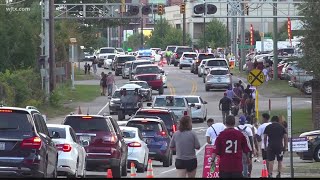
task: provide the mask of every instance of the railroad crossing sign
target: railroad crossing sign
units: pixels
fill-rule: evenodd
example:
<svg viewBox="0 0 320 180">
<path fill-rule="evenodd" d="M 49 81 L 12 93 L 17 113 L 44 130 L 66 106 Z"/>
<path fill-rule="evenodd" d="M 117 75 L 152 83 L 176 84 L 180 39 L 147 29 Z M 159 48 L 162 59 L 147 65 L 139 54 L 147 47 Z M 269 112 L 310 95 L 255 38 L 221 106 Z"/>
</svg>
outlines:
<svg viewBox="0 0 320 180">
<path fill-rule="evenodd" d="M 254 69 L 251 71 L 250 72 L 247 77 L 247 81 L 253 86 L 260 86 L 265 81 L 265 77 L 262 71 L 258 69 Z"/>
</svg>

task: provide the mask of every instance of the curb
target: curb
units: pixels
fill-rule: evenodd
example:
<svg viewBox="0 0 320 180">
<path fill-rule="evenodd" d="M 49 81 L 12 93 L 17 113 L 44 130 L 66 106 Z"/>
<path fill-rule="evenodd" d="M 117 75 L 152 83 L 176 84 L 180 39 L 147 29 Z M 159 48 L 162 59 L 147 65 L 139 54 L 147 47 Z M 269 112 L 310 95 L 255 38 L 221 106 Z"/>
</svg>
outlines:
<svg viewBox="0 0 320 180">
<path fill-rule="evenodd" d="M 318 174 L 320 173 L 320 169 L 313 168 L 311 169 L 307 169 L 299 167 L 294 167 L 294 173 L 299 173 L 308 174 L 312 174 L 316 173 Z M 290 173 L 290 168 L 285 167 L 284 169 L 283 167 L 283 173 Z"/>
</svg>

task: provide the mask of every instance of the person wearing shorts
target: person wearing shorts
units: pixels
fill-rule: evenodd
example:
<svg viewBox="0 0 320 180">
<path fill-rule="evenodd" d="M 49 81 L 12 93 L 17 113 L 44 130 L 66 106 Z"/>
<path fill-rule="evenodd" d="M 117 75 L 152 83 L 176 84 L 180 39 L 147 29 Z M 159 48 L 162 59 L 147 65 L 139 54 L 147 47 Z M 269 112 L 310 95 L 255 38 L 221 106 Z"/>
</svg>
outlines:
<svg viewBox="0 0 320 180">
<path fill-rule="evenodd" d="M 287 148 L 288 140 L 287 133 L 285 129 L 279 122 L 279 117 L 274 115 L 271 119 L 272 124 L 269 125 L 265 128 L 264 133 L 264 139 L 268 139 L 268 146 L 265 141 L 265 147 L 267 147 L 267 159 L 269 163 L 268 165 L 269 167 L 269 177 L 272 178 L 273 166 L 275 158 L 277 157 L 278 165 L 278 173 L 276 177 L 277 178 L 281 178 L 282 165 L 283 155 L 286 150 L 287 152 Z"/>
<path fill-rule="evenodd" d="M 258 142 L 261 142 L 261 151 L 262 159 L 267 161 L 267 170 L 269 167 L 268 168 L 267 154 L 267 148 L 264 147 L 266 147 L 265 145 L 265 141 L 267 144 L 267 139 L 264 138 L 264 132 L 267 126 L 271 124 L 269 121 L 270 116 L 269 115 L 268 113 L 263 113 L 262 116 L 262 121 L 263 123 L 258 127 L 257 131 L 256 138 Z"/>
<path fill-rule="evenodd" d="M 175 164 L 177 172 L 177 174 L 179 178 L 195 178 L 197 166 L 197 162 L 196 151 L 194 150 L 198 150 L 200 149 L 200 145 L 199 140 L 196 134 L 192 130 L 192 120 L 190 116 L 183 116 L 180 121 L 179 130 L 174 133 L 171 140 L 170 145 L 170 149 L 176 151 L 176 159 Z"/>
</svg>

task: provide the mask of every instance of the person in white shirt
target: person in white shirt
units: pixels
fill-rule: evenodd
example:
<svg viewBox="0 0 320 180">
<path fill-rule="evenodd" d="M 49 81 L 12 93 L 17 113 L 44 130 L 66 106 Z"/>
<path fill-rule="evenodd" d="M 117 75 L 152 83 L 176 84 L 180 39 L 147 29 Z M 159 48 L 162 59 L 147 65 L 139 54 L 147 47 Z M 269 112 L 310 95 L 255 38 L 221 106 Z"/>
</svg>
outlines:
<svg viewBox="0 0 320 180">
<path fill-rule="evenodd" d="M 214 123 L 214 120 L 211 118 L 210 117 L 207 121 L 208 128 L 206 132 L 207 143 L 211 145 L 214 145 L 215 141 L 218 136 L 226 127 L 223 123 Z"/>
<path fill-rule="evenodd" d="M 262 116 L 262 120 L 263 124 L 261 124 L 258 128 L 256 136 L 257 141 L 260 142 L 261 142 L 261 152 L 263 160 L 266 160 L 267 164 L 267 168 L 268 168 L 267 153 L 267 149 L 264 144 L 265 144 L 265 141 L 268 141 L 264 139 L 264 134 L 263 136 L 266 127 L 270 124 L 272 123 L 270 122 L 269 121 L 270 115 L 266 113 L 263 113 Z"/>
<path fill-rule="evenodd" d="M 209 52 L 207 53 L 212 53 L 212 48 L 209 46 L 207 50 Z"/>
</svg>

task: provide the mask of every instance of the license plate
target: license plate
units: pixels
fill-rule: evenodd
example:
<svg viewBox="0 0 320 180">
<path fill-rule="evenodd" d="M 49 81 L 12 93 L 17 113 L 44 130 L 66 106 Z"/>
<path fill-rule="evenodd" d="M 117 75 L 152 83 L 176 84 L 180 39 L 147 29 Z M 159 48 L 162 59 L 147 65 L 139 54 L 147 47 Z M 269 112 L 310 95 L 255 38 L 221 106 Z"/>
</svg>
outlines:
<svg viewBox="0 0 320 180">
<path fill-rule="evenodd" d="M 4 142 L 0 142 L 0 150 L 5 150 L 5 143 Z"/>
<path fill-rule="evenodd" d="M 90 141 L 91 139 L 91 137 L 89 136 L 80 136 L 80 141 Z"/>
</svg>

